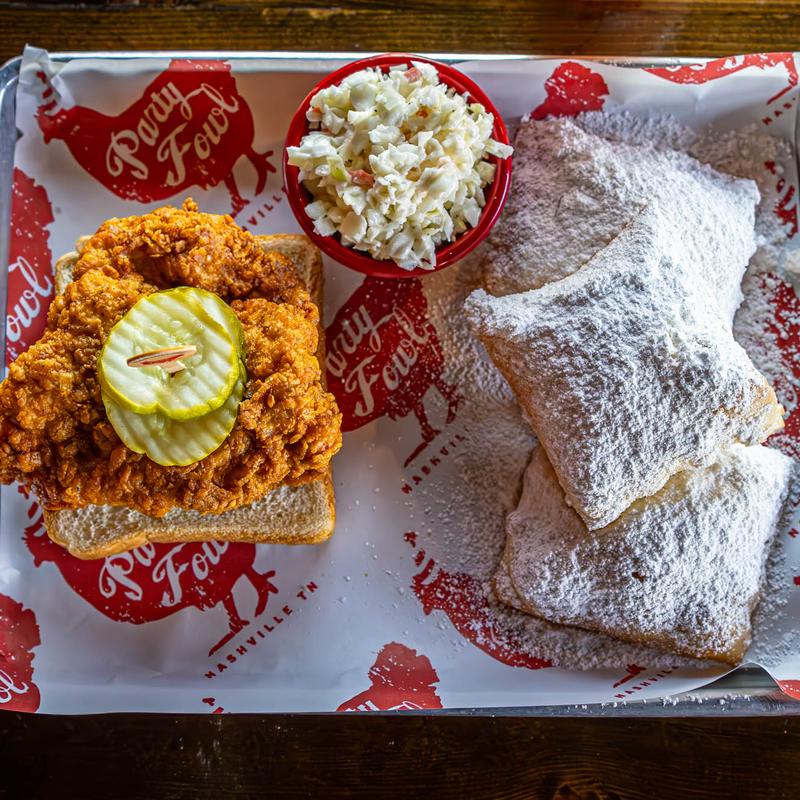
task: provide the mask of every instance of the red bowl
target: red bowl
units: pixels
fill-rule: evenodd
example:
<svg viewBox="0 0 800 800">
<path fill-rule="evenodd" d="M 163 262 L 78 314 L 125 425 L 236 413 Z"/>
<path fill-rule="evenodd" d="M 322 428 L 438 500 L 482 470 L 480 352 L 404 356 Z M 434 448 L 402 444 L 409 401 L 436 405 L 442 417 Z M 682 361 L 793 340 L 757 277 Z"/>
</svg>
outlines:
<svg viewBox="0 0 800 800">
<path fill-rule="evenodd" d="M 436 268 L 431 270 L 416 268 L 412 270 L 403 269 L 391 260 L 377 260 L 362 251 L 341 244 L 338 234 L 323 236 L 317 233 L 304 207 L 314 199 L 299 179 L 299 168 L 288 165 L 287 147 L 298 145 L 305 134 L 309 132 L 309 124 L 305 116 L 312 97 L 319 91 L 343 80 L 346 76 L 368 67 L 379 67 L 386 71 L 393 65 L 417 61 L 431 64 L 436 67 L 441 81 L 472 101 L 480 103 L 494 118 L 493 139 L 504 144 L 509 144 L 507 130 L 499 113 L 480 87 L 469 78 L 451 66 L 427 58 L 406 54 L 384 54 L 355 61 L 332 73 L 315 86 L 300 105 L 290 124 L 283 153 L 283 174 L 285 190 L 292 210 L 303 230 L 322 251 L 332 258 L 358 272 L 383 278 L 407 278 L 427 275 L 445 268 L 462 258 L 484 240 L 499 217 L 508 194 L 511 176 L 511 159 L 489 156 L 496 166 L 494 181 L 484 188 L 485 204 L 477 225 L 458 235 L 454 241 L 442 244 L 436 251 Z"/>
</svg>

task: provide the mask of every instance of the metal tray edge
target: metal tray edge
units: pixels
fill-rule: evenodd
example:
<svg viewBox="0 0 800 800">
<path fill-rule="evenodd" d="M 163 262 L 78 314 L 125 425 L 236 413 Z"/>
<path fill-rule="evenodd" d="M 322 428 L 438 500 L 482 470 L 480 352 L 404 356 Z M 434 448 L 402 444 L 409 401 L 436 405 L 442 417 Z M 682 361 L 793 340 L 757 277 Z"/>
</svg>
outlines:
<svg viewBox="0 0 800 800">
<path fill-rule="evenodd" d="M 763 716 L 800 716 L 800 701 L 788 697 L 765 670 L 756 666 L 744 666 L 700 689 L 661 700 L 632 701 L 616 703 L 488 708 L 457 708 L 438 711 L 404 712 L 370 712 L 391 715 L 396 714 L 511 717 L 516 716 L 554 717 L 559 716 L 602 717 Z M 14 151 L 17 135 L 15 120 L 15 92 L 23 56 L 16 56 L 0 67 L 0 264 L 8 264 L 10 212 Z M 353 60 L 370 54 L 365 52 L 203 51 L 132 51 L 86 52 L 50 52 L 51 60 L 65 62 L 78 58 L 95 60 L 106 59 L 133 59 L 182 57 L 226 60 L 261 59 L 269 61 Z M 553 55 L 420 53 L 429 57 L 451 62 L 470 61 L 533 60 L 571 58 L 634 66 L 666 66 L 706 62 L 709 58 L 665 57 L 563 56 Z M 0 281 L 0 308 L 6 308 L 7 281 Z M 5 325 L 0 325 L 0 353 L 5 353 Z"/>
</svg>

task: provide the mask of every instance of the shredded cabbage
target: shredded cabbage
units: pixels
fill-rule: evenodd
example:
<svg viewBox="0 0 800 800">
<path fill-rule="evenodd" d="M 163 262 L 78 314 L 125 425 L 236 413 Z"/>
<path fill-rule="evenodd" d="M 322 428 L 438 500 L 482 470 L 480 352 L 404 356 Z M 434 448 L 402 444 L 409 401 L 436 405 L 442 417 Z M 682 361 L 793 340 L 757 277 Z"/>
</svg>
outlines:
<svg viewBox="0 0 800 800">
<path fill-rule="evenodd" d="M 306 115 L 313 129 L 294 147 L 288 147 L 288 162 L 300 169 L 300 178 L 315 200 L 305 208 L 320 235 L 339 234 L 343 244 L 369 253 L 374 259 L 391 259 L 404 269 L 436 267 L 436 248 L 478 223 L 485 200 L 483 188 L 494 179 L 495 167 L 486 157 L 509 158 L 513 149 L 490 138 L 495 120 L 480 104 L 467 102 L 466 98 L 440 82 L 435 68 L 428 63 L 393 66 L 387 74 L 373 67 L 351 74 L 340 83 L 314 94 Z"/>
</svg>

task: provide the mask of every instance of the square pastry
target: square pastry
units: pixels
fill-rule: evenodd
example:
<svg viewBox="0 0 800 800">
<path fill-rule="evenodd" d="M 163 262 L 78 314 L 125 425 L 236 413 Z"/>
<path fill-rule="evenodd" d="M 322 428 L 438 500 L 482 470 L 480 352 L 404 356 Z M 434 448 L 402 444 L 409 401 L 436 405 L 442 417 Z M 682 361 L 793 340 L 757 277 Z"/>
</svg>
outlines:
<svg viewBox="0 0 800 800">
<path fill-rule="evenodd" d="M 682 223 L 682 234 L 687 258 L 698 264 L 715 284 L 718 301 L 730 320 L 741 301 L 740 281 L 755 249 L 754 216 L 760 194 L 754 181 L 733 178 L 677 150 L 611 141 L 588 132 L 569 118 L 525 122 L 516 133 L 513 184 L 503 216 L 494 228 L 485 249 L 484 278 L 489 293 L 502 295 L 535 289 L 577 271 L 624 229 L 650 201 L 661 199 L 668 205 L 672 218 Z M 586 114 L 585 123 L 594 115 Z"/>
<path fill-rule="evenodd" d="M 637 501 L 620 518 L 602 530 L 589 531 L 566 502 L 544 450 L 538 446 L 525 473 L 523 493 L 518 508 L 508 516 L 506 547 L 498 576 L 506 603 L 551 622 L 571 625 L 696 658 L 705 658 L 739 664 L 750 641 L 751 616 L 759 598 L 766 559 L 787 494 L 792 471 L 792 460 L 769 447 L 733 445 L 707 467 L 686 469 L 673 477 L 655 496 Z M 508 578 L 515 594 L 510 598 Z"/>
<path fill-rule="evenodd" d="M 545 449 L 569 501 L 591 530 L 611 523 L 635 500 L 655 493 L 679 470 L 708 463 L 719 449 L 736 442 L 753 445 L 782 427 L 782 410 L 771 387 L 732 336 L 726 310 L 722 310 L 709 280 L 686 255 L 681 235 L 657 206 L 650 205 L 581 271 L 539 289 L 498 298 L 479 290 L 469 296 L 464 307 L 473 329 L 512 388 Z"/>
</svg>

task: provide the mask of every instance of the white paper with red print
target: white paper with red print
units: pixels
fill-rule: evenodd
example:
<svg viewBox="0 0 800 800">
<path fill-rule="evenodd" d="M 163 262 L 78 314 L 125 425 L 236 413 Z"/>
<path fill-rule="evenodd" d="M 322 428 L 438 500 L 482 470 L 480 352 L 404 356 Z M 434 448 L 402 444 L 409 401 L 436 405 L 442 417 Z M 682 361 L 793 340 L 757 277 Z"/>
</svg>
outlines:
<svg viewBox="0 0 800 800">
<path fill-rule="evenodd" d="M 435 492 L 446 497 L 455 456 L 471 433 L 464 421 L 463 376 L 448 365 L 446 316 L 430 293 L 455 279 L 457 266 L 433 280 L 398 282 L 367 279 L 327 261 L 328 380 L 344 411 L 345 445 L 335 461 L 338 527 L 330 543 L 312 547 L 206 544 L 154 545 L 91 563 L 74 559 L 45 536 L 38 504 L 12 487 L 3 487 L 0 527 L 0 709 L 71 713 L 112 711 L 235 712 L 424 709 L 588 703 L 659 697 L 699 687 L 725 670 L 652 669 L 646 664 L 596 671 L 556 669 L 498 630 L 477 576 L 459 569 L 426 515 Z M 65 66 L 51 64 L 45 51 L 26 50 L 17 97 L 17 129 L 8 285 L 7 363 L 39 337 L 53 289 L 51 262 L 109 217 L 136 214 L 192 196 L 204 211 L 234 214 L 238 223 L 256 233 L 299 231 L 281 190 L 280 155 L 288 121 L 305 94 L 336 61 L 73 60 Z M 460 65 L 485 89 L 508 120 L 624 105 L 636 114 L 658 107 L 695 126 L 712 122 L 723 129 L 758 121 L 774 134 L 794 141 L 798 72 L 792 55 L 758 55 L 670 69 L 643 69 L 555 60 L 474 62 Z M 797 172 L 793 163 L 785 165 L 779 213 L 796 224 Z M 800 614 L 800 600 L 787 585 L 788 606 L 770 629 L 775 638 L 792 634 Z M 787 283 L 771 298 L 784 326 L 797 326 L 795 292 Z M 788 690 L 800 688 L 800 654 L 769 668 Z M 800 374 L 796 353 L 800 330 L 786 340 L 787 393 Z M 793 574 L 800 575 L 800 544 L 794 528 L 780 533 Z M 794 453 L 800 442 L 800 410 L 790 415 L 780 444 Z M 457 513 L 450 515 L 450 536 L 471 519 Z"/>
</svg>

